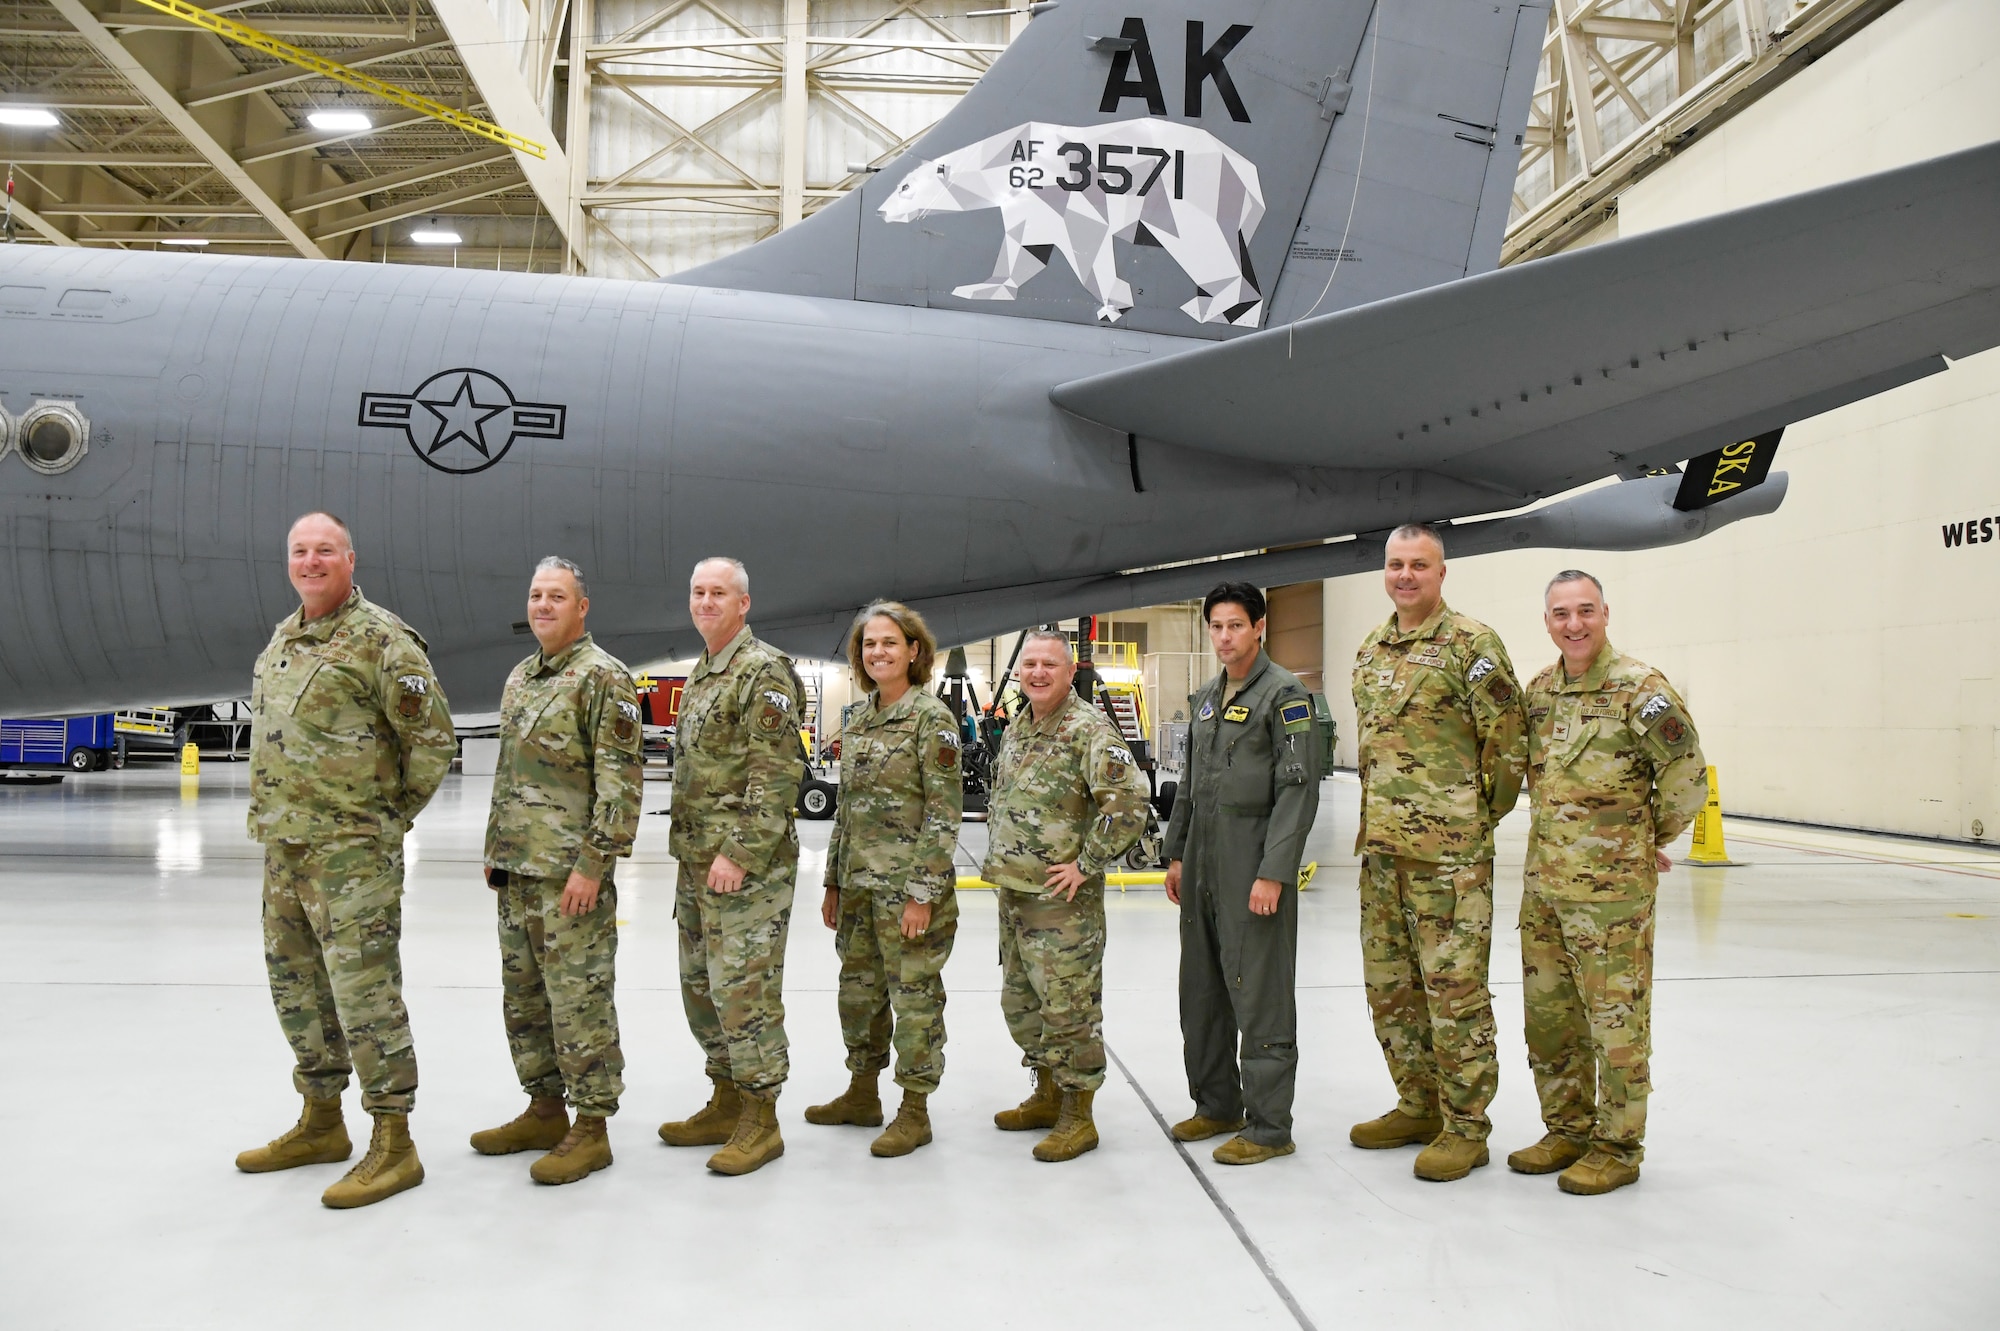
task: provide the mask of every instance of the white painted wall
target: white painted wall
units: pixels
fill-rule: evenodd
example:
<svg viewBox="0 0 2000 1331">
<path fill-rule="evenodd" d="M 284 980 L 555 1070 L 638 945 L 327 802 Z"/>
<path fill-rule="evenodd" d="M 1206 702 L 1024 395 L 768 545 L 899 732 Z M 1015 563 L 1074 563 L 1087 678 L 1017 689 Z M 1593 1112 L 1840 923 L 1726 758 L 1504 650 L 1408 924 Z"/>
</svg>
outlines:
<svg viewBox="0 0 2000 1331">
<path fill-rule="evenodd" d="M 2000 513 L 2000 350 L 1958 362 L 1948 372 L 1791 427 L 1776 462 L 1792 479 L 1784 508 L 1688 546 L 1628 555 L 1545 551 L 1507 552 L 1448 565 L 1447 601 L 1497 628 L 1525 677 L 1556 655 L 1539 622 L 1541 587 L 1556 569 L 1580 566 L 1606 580 L 1616 644 L 1662 669 L 1683 689 L 1721 781 L 1725 807 L 1735 812 L 1942 837 L 2000 837 L 1994 737 L 2000 713 L 1994 653 L 2000 646 L 2000 541 L 1947 551 L 1941 524 Z M 1983 0 L 1908 0 L 1630 190 L 1619 201 L 1618 231 L 1623 236 L 2000 139 L 2000 5 Z M 1337 679 L 1361 638 L 1389 612 L 1378 576 L 1362 575 L 1326 583 L 1328 685 L 1341 722 L 1341 762 L 1353 763 L 1353 706 Z"/>
</svg>

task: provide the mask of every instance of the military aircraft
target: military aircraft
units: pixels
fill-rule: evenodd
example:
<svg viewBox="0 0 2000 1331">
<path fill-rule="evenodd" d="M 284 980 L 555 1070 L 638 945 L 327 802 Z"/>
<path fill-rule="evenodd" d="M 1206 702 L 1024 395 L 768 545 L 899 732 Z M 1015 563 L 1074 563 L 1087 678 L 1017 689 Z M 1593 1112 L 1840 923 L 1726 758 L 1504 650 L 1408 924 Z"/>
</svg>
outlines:
<svg viewBox="0 0 2000 1331">
<path fill-rule="evenodd" d="M 523 595 L 535 559 L 560 552 L 588 569 L 599 641 L 635 664 L 695 648 L 681 590 L 697 557 L 726 552 L 749 562 L 757 631 L 800 655 L 835 655 L 855 608 L 880 595 L 919 605 L 948 641 L 1198 593 L 1223 577 L 1287 583 L 1366 568 L 1394 523 L 1496 515 L 1610 477 L 1631 477 L 1520 516 L 1461 522 L 1453 554 L 1534 545 L 1635 549 L 1681 541 L 1778 505 L 1784 477 L 1765 479 L 1778 429 L 2000 343 L 2000 145 L 1500 271 L 1496 265 L 1546 14 L 1545 0 L 1158 0 L 1055 0 L 936 128 L 843 200 L 745 252 L 656 283 L 286 260 L 9 246 L 0 252 L 0 713 L 47 712 L 238 695 L 272 624 L 294 607 L 280 552 L 293 515 L 326 507 L 353 524 L 363 588 L 425 633 L 454 703 L 490 708 L 510 663 L 526 653 Z"/>
</svg>

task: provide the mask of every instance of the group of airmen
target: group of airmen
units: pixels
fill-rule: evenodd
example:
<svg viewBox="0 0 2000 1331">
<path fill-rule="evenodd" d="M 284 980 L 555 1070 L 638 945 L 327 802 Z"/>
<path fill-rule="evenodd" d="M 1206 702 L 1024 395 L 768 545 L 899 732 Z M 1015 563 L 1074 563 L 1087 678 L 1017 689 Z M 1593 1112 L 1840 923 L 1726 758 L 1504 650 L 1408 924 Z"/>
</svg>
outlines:
<svg viewBox="0 0 2000 1331">
<path fill-rule="evenodd" d="M 1531 823 L 1521 926 L 1529 1053 L 1547 1134 L 1507 1160 L 1518 1173 L 1556 1173 L 1565 1192 L 1604 1193 L 1638 1178 L 1647 1095 L 1654 894 L 1669 844 L 1703 803 L 1703 760 L 1682 700 L 1656 671 L 1611 649 L 1602 585 L 1573 569 L 1548 584 L 1544 619 L 1561 657 L 1523 690 L 1493 631 L 1445 606 L 1442 538 L 1421 524 L 1399 528 L 1386 543 L 1385 580 L 1395 613 L 1361 645 L 1352 681 L 1359 722 L 1361 938 L 1368 1003 L 1399 1102 L 1349 1135 L 1363 1149 L 1419 1145 L 1417 1177 L 1447 1182 L 1485 1164 L 1497 1070 L 1489 983 L 1495 826 L 1529 787 Z M 368 1205 L 423 1182 L 408 1123 L 418 1079 L 399 961 L 404 833 L 441 784 L 457 742 L 421 636 L 354 586 L 355 549 L 341 519 L 315 511 L 290 529 L 287 567 L 302 608 L 282 621 L 254 667 L 250 835 L 266 847 L 262 916 L 269 983 L 305 1106 L 293 1129 L 236 1159 L 250 1173 L 351 1158 L 340 1096 L 357 1073 L 374 1130 L 366 1154 L 321 1199 L 335 1209 Z M 495 900 L 506 1037 L 528 1108 L 469 1142 L 484 1155 L 539 1152 L 528 1172 L 538 1184 L 571 1184 L 613 1162 L 606 1121 L 619 1109 L 623 1063 L 615 1004 L 616 862 L 634 847 L 642 794 L 641 711 L 629 670 L 590 639 L 584 571 L 553 556 L 535 568 L 527 608 L 539 649 L 508 675 L 482 869 Z M 1166 893 L 1181 915 L 1179 1002 L 1192 1115 L 1170 1129 L 1181 1143 L 1226 1135 L 1215 1160 L 1245 1166 L 1293 1152 L 1299 870 L 1322 776 L 1311 697 L 1263 648 L 1266 598 L 1250 583 L 1223 583 L 1202 605 L 1221 671 L 1195 695 L 1182 783 L 1166 831 Z M 789 659 L 751 634 L 745 566 L 718 556 L 693 569 L 689 613 L 706 647 L 687 679 L 679 713 L 671 830 L 681 996 L 713 1090 L 702 1108 L 657 1130 L 669 1147 L 716 1147 L 707 1167 L 722 1175 L 748 1174 L 784 1153 L 776 1101 L 790 1069 L 781 989 L 797 867 L 802 687 Z M 944 1071 L 945 967 L 959 923 L 954 862 L 963 807 L 959 721 L 928 688 L 938 646 L 918 613 L 892 601 L 863 608 L 848 639 L 849 665 L 867 694 L 842 714 L 842 783 L 826 863 L 821 919 L 834 935 L 849 1086 L 804 1114 L 809 1124 L 881 1127 L 870 1153 L 901 1157 L 933 1141 L 928 1102 Z M 1034 1083 L 1025 1101 L 993 1115 L 1001 1130 L 1040 1132 L 1035 1159 L 1068 1162 L 1099 1145 L 1092 1102 L 1107 1073 L 1102 1013 L 1106 870 L 1142 837 L 1148 818 L 1148 778 L 1102 712 L 1075 690 L 1076 663 L 1066 636 L 1032 630 L 1019 649 L 1020 708 L 995 755 L 983 875 L 997 890 L 1002 1012 Z M 878 1082 L 892 1062 L 902 1101 L 887 1123 Z"/>
</svg>

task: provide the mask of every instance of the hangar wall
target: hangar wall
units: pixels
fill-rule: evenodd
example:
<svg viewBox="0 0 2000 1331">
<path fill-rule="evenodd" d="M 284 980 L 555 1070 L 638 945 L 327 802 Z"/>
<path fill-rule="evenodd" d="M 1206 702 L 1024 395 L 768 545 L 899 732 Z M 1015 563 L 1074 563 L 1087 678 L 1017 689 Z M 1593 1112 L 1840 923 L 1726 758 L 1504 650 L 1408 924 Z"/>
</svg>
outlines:
<svg viewBox="0 0 2000 1331">
<path fill-rule="evenodd" d="M 1556 569 L 1583 567 L 1606 581 L 1614 644 L 1662 669 L 1686 694 L 1731 812 L 1956 839 L 2000 839 L 2000 683 L 2000 540 L 1948 546 L 1947 526 L 2000 514 L 2000 349 L 1959 362 L 1947 372 L 1791 427 L 1776 461 L 1792 482 L 1782 509 L 1685 547 L 1629 554 L 1550 551 L 1509 552 L 1448 564 L 1447 602 L 1497 628 L 1525 678 L 1556 657 L 1539 619 L 1543 584 Z M 2000 139 L 2000 5 L 1952 0 L 1905 0 L 1795 78 L 1697 142 L 1619 197 L 1616 230 L 1628 235 Z M 1342 736 L 1339 762 L 1354 762 L 1352 702 L 1340 679 L 1361 638 L 1389 613 L 1378 575 L 1358 575 L 1325 583 L 1325 660 Z"/>
</svg>

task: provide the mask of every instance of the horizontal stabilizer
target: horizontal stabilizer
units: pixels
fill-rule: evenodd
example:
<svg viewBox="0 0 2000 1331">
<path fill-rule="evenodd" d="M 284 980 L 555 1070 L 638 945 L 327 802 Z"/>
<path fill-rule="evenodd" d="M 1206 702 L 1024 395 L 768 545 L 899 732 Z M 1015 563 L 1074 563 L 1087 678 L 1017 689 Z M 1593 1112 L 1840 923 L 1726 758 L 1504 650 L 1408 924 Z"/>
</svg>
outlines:
<svg viewBox="0 0 2000 1331">
<path fill-rule="evenodd" d="M 1052 400 L 1077 415 L 1145 439 L 1282 464 L 1429 470 L 1527 495 L 1556 493 L 1634 465 L 1655 465 L 1693 457 L 1944 368 L 1944 362 L 2000 344 L 2000 142 L 1813 192 L 1517 266 L 1057 386 Z"/>
</svg>

